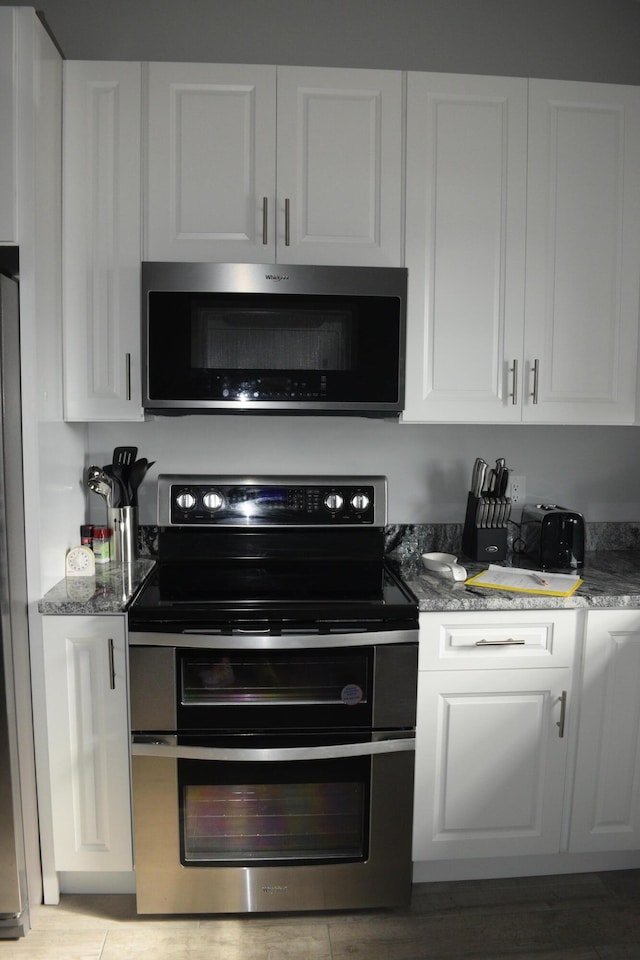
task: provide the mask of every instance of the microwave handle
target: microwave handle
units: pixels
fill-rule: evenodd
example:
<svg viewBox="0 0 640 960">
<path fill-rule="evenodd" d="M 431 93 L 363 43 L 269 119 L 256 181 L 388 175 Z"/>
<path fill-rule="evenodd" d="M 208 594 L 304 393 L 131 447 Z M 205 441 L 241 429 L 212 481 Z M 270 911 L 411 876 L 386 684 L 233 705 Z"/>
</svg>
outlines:
<svg viewBox="0 0 640 960">
<path fill-rule="evenodd" d="M 259 762 L 280 762 L 304 760 L 317 760 L 347 758 L 358 756 L 371 756 L 387 753 L 415 751 L 415 737 L 383 739 L 379 741 L 315 746 L 263 748 L 236 748 L 196 747 L 176 744 L 174 736 L 132 735 L 132 755 L 176 759 L 214 761 Z"/>
<path fill-rule="evenodd" d="M 262 241 L 263 245 L 268 245 L 268 197 L 264 196 L 263 199 L 262 224 Z"/>
</svg>

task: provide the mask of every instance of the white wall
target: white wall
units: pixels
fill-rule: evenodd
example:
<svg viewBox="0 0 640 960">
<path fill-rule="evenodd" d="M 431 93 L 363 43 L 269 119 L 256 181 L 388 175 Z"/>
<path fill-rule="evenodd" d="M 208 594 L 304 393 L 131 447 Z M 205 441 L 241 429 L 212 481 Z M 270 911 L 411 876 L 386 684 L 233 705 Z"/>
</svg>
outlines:
<svg viewBox="0 0 640 960">
<path fill-rule="evenodd" d="M 527 500 L 555 502 L 584 513 L 588 521 L 639 521 L 640 513 L 640 427 L 581 427 L 404 425 L 392 422 L 350 418 L 247 417 L 234 415 L 161 418 L 140 424 L 92 424 L 89 430 L 91 455 L 100 465 L 110 459 L 115 445 L 136 443 L 140 455 L 156 462 L 140 492 L 140 522 L 155 523 L 155 480 L 158 472 L 259 473 L 381 473 L 389 478 L 389 521 L 400 523 L 421 522 L 463 522 L 472 464 L 477 455 L 491 461 L 503 455 L 514 472 L 526 476 Z M 89 495 L 92 521 L 103 520 L 103 502 L 94 494 Z"/>
</svg>

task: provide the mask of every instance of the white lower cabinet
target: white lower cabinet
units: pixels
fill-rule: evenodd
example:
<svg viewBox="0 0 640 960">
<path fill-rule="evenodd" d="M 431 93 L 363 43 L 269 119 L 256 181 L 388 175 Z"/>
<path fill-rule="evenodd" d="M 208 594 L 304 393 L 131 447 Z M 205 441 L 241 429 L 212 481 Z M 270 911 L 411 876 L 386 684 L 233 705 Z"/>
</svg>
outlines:
<svg viewBox="0 0 640 960">
<path fill-rule="evenodd" d="M 46 701 L 54 838 L 55 870 L 60 871 L 128 871 L 133 870 L 131 815 L 129 739 L 125 616 L 51 616 L 43 618 Z"/>
<path fill-rule="evenodd" d="M 421 861 L 557 853 L 560 849 L 564 802 L 572 668 L 577 623 L 574 611 L 425 615 L 421 616 L 413 854 L 414 861 Z"/>
<path fill-rule="evenodd" d="M 569 848 L 571 852 L 640 850 L 640 610 L 596 610 L 589 612 L 585 643 L 577 754 Z"/>
</svg>

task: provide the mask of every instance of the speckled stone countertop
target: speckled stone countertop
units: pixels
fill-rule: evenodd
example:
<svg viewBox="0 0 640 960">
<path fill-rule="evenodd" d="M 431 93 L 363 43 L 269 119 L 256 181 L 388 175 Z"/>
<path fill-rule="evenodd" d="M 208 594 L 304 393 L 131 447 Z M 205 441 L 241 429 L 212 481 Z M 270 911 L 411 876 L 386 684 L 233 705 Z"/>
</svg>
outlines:
<svg viewBox="0 0 640 960">
<path fill-rule="evenodd" d="M 529 609 L 640 608 L 640 523 L 593 523 L 586 526 L 586 557 L 581 576 L 584 582 L 569 599 L 475 587 L 472 592 L 462 583 L 455 583 L 450 577 L 427 571 L 422 564 L 421 553 L 435 551 L 451 553 L 459 557 L 470 577 L 484 569 L 487 565 L 466 560 L 460 550 L 462 525 L 456 524 L 389 525 L 384 532 L 387 559 L 418 598 L 420 611 L 464 611 Z M 39 602 L 38 609 L 42 614 L 57 615 L 123 613 L 154 566 L 157 549 L 157 527 L 140 527 L 139 547 L 142 557 L 133 564 L 109 565 L 97 569 L 96 577 L 60 581 Z M 528 566 L 521 556 L 511 554 L 512 566 Z"/>
<path fill-rule="evenodd" d="M 142 558 L 132 563 L 119 564 L 111 563 L 96 567 L 96 577 L 67 578 L 60 581 L 39 600 L 38 609 L 42 615 L 99 615 L 123 613 L 156 563 L 150 558 Z"/>
<path fill-rule="evenodd" d="M 624 551 L 607 550 L 586 553 L 584 569 L 579 573 L 583 582 L 570 598 L 553 597 L 477 587 L 467 588 L 463 582 L 456 582 L 448 575 L 441 575 L 423 568 L 420 557 L 397 558 L 392 564 L 418 599 L 420 612 L 501 610 L 605 608 L 640 608 L 640 557 L 636 554 Z M 466 569 L 470 578 L 488 565 L 467 561 L 462 556 L 459 561 Z M 527 566 L 518 558 L 514 558 L 513 566 Z"/>
</svg>

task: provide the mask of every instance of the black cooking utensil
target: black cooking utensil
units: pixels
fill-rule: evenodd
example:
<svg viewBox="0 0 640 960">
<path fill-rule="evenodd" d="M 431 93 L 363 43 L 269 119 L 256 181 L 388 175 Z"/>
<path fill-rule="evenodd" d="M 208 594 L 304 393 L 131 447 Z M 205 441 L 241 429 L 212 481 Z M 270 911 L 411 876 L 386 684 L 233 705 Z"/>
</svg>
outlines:
<svg viewBox="0 0 640 960">
<path fill-rule="evenodd" d="M 112 464 L 119 464 L 128 468 L 132 466 L 137 458 L 138 448 L 134 446 L 119 446 L 113 450 Z"/>
<path fill-rule="evenodd" d="M 121 466 L 118 464 L 108 464 L 103 467 L 103 472 L 109 479 L 111 483 L 113 491 L 113 496 L 112 507 L 120 507 L 129 505 L 129 496 L 126 481 L 123 482 L 123 475 Z"/>
<path fill-rule="evenodd" d="M 141 458 L 135 462 L 129 471 L 129 486 L 131 494 L 131 505 L 137 506 L 137 491 L 145 476 L 148 471 L 155 463 L 155 461 L 150 462 L 145 458 Z"/>
</svg>

